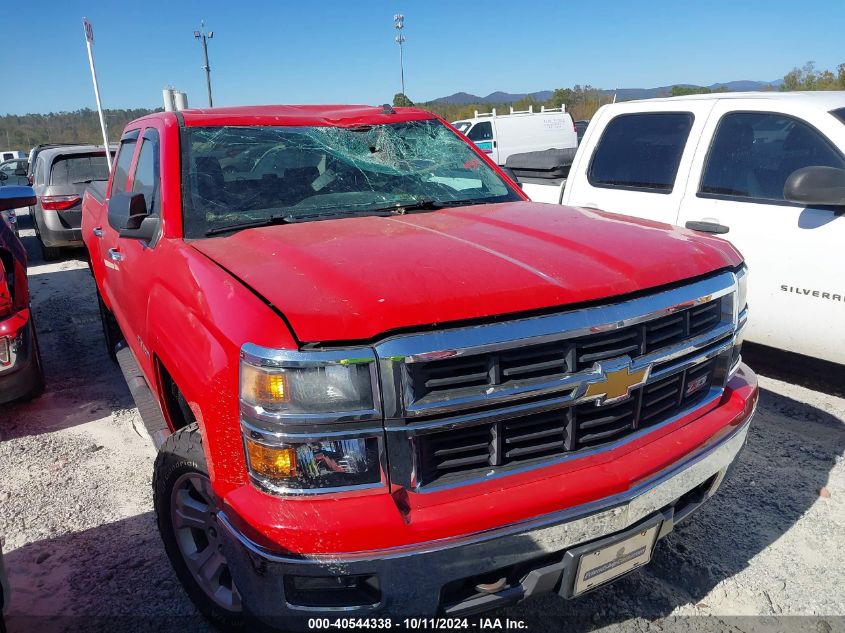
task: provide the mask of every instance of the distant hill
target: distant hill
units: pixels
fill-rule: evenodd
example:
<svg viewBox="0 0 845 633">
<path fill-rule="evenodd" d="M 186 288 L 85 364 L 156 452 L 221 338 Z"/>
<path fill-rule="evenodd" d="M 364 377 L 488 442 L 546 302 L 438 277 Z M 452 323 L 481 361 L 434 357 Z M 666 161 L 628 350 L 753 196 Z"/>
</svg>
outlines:
<svg viewBox="0 0 845 633">
<path fill-rule="evenodd" d="M 552 95 L 551 89 L 529 93 L 512 93 L 497 91 L 485 96 L 480 96 L 464 92 L 460 92 L 447 96 L 434 99 L 426 103 L 433 104 L 463 105 L 474 104 L 503 104 L 513 103 L 527 97 L 531 97 L 538 101 L 547 101 Z M 670 96 L 672 85 L 652 88 L 620 88 L 616 90 L 605 89 L 601 91 L 604 96 L 612 96 L 615 92 L 618 100 L 622 101 Z M 764 81 L 740 80 L 713 84 L 706 86 L 712 90 L 723 89 L 730 91 L 756 91 L 770 89 L 778 89 L 783 80 Z M 688 87 L 700 87 L 693 84 L 673 84 Z"/>
</svg>

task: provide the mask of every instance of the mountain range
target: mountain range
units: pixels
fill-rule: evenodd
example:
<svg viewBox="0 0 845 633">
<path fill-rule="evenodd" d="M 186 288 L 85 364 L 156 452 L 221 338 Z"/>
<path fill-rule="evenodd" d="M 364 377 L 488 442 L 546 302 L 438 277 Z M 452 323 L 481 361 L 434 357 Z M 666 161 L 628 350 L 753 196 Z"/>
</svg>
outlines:
<svg viewBox="0 0 845 633">
<path fill-rule="evenodd" d="M 494 92 L 484 97 L 464 92 L 458 92 L 451 95 L 434 99 L 427 103 L 461 105 L 480 103 L 512 103 L 529 96 L 539 101 L 546 101 L 552 96 L 553 90 L 543 90 L 538 92 L 524 93 L 511 93 L 499 91 Z M 614 90 L 600 90 L 604 95 L 611 96 L 615 92 L 619 101 L 651 98 L 670 95 L 673 85 L 653 88 L 621 88 Z M 756 91 L 779 88 L 783 80 L 765 81 L 740 80 L 712 84 L 706 87 L 712 90 L 721 88 L 732 92 L 743 91 Z M 674 84 L 686 87 L 699 87 L 693 84 Z"/>
</svg>

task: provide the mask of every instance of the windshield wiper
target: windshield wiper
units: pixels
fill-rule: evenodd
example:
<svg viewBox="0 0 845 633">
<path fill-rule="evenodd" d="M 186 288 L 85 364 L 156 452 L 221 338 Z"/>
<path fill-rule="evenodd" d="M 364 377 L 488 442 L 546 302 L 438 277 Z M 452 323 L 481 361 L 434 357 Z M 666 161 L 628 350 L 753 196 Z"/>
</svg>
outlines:
<svg viewBox="0 0 845 633">
<path fill-rule="evenodd" d="M 366 210 L 304 214 L 298 214 L 276 215 L 265 219 L 213 228 L 206 231 L 204 235 L 209 236 L 252 228 L 257 228 L 276 225 L 289 224 L 318 220 L 345 218 L 366 215 L 389 215 L 379 208 L 374 210 Z"/>
<path fill-rule="evenodd" d="M 392 215 L 402 215 L 410 212 L 423 211 L 433 211 L 441 209 L 446 205 L 443 202 L 432 199 L 423 199 L 405 203 L 399 202 L 391 205 L 369 210 L 372 212 L 387 212 Z"/>
<path fill-rule="evenodd" d="M 205 235 L 209 236 L 246 229 L 319 220 L 344 218 L 360 216 L 380 216 L 387 217 L 422 211 L 435 211 L 446 207 L 482 204 L 488 204 L 488 201 L 475 199 L 450 201 L 441 201 L 433 199 L 424 199 L 406 203 L 395 203 L 389 206 L 366 209 L 325 212 L 320 213 L 277 215 L 265 219 L 213 228 L 206 231 Z"/>
<path fill-rule="evenodd" d="M 445 200 L 426 199 L 407 204 L 397 204 L 390 207 L 386 207 L 382 210 L 390 210 L 399 215 L 411 212 L 422 211 L 433 211 L 449 207 L 455 207 L 485 204 L 491 204 L 486 199 Z"/>
<path fill-rule="evenodd" d="M 290 223 L 294 220 L 289 216 L 273 216 L 259 220 L 212 228 L 206 231 L 204 235 L 209 236 L 251 228 L 255 228 Z"/>
</svg>

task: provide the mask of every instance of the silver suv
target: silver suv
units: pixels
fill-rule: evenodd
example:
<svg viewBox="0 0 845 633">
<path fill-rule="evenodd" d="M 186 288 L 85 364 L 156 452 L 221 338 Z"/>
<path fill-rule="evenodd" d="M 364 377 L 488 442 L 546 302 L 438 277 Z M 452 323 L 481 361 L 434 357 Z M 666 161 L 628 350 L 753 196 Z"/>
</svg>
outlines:
<svg viewBox="0 0 845 633">
<path fill-rule="evenodd" d="M 38 199 L 37 204 L 29 210 L 36 234 L 41 244 L 44 260 L 52 260 L 58 258 L 63 247 L 83 247 L 81 230 L 82 210 L 82 195 L 91 182 L 108 180 L 109 174 L 105 151 L 102 146 L 84 145 L 48 148 L 38 152 L 33 171 L 33 186 Z M 111 147 L 112 155 L 117 147 Z"/>
</svg>

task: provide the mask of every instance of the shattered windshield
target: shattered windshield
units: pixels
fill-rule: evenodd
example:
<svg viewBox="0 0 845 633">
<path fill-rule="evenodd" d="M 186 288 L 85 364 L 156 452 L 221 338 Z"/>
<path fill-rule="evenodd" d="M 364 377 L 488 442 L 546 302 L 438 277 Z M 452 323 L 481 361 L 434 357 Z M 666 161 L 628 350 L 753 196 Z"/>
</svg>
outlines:
<svg viewBox="0 0 845 633">
<path fill-rule="evenodd" d="M 428 205 L 432 208 L 519 200 L 519 196 L 461 139 L 436 119 L 356 127 L 234 126 L 188 128 L 185 133 L 185 159 L 188 172 L 184 189 L 185 237 L 198 237 L 273 221 L 292 222 L 380 211 L 401 211 L 404 207 Z"/>
</svg>

